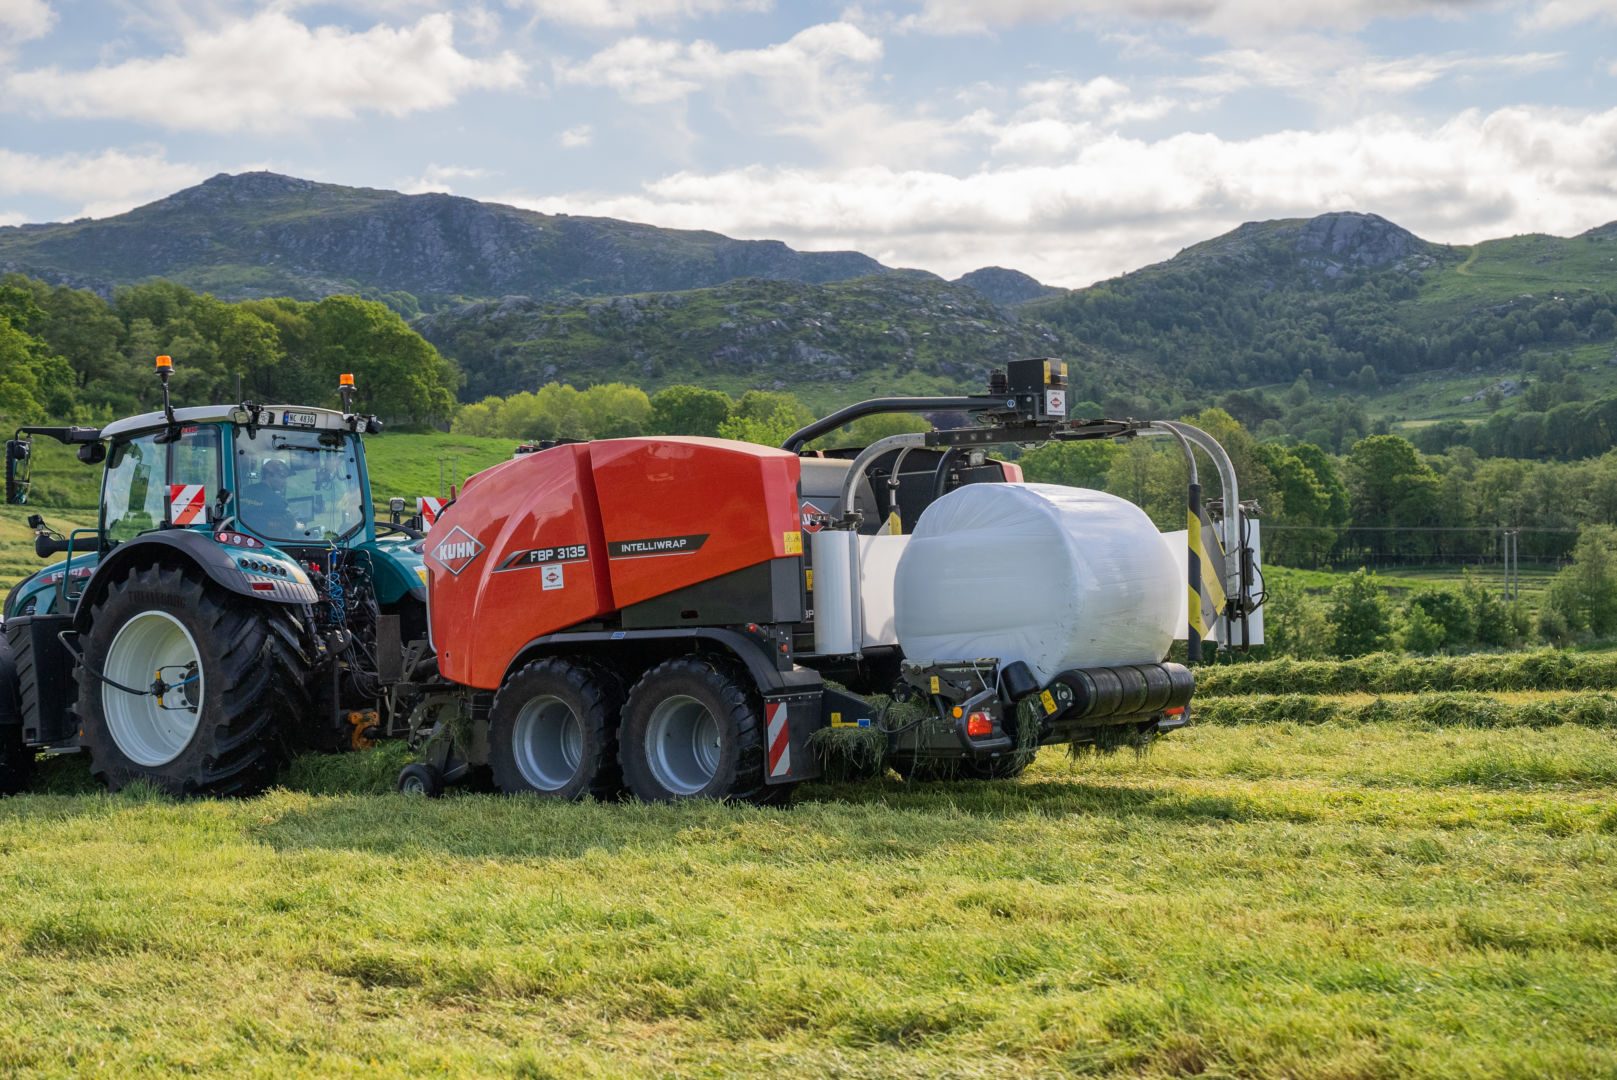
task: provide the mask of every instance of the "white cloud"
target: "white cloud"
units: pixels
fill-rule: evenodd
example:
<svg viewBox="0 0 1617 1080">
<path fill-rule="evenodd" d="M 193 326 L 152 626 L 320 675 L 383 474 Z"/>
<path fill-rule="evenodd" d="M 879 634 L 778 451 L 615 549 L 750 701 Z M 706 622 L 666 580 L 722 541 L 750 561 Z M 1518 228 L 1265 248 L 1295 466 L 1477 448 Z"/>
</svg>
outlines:
<svg viewBox="0 0 1617 1080">
<path fill-rule="evenodd" d="M 47 35 L 55 20 L 55 14 L 46 0 L 0 0 L 0 47 L 35 39 Z"/>
<path fill-rule="evenodd" d="M 45 68 L 13 74 L 5 84 L 11 96 L 61 116 L 126 118 L 174 128 L 221 132 L 245 129 L 282 130 L 309 119 L 349 119 L 364 111 L 395 116 L 447 106 L 468 90 L 514 88 L 522 83 L 523 63 L 509 51 L 487 59 L 467 56 L 454 47 L 452 15 L 434 13 L 402 29 L 380 26 L 358 33 L 331 26 L 312 29 L 273 9 L 217 29 L 186 34 L 180 52 L 77 71 Z"/>
<path fill-rule="evenodd" d="M 580 194 L 538 199 L 509 196 L 505 200 L 550 212 L 601 214 L 681 228 L 710 228 L 736 236 L 779 238 L 807 248 L 859 248 L 895 265 L 916 265 L 952 276 L 984 264 L 1012 265 L 1056 284 L 1080 285 L 1140 266 L 1249 219 L 1300 216 L 1347 209 L 1380 213 L 1430 239 L 1460 243 L 1528 230 L 1570 234 L 1617 217 L 1617 108 L 1595 114 L 1536 108 L 1509 108 L 1486 114 L 1472 110 L 1433 127 L 1382 114 L 1322 131 L 1283 131 L 1245 139 L 1186 133 L 1150 142 L 1110 135 L 1087 142 L 1060 164 L 1016 165 L 962 174 L 880 167 L 812 170 L 756 167 L 709 174 L 681 172 L 650 184 L 635 194 Z"/>
<path fill-rule="evenodd" d="M 169 162 L 160 151 L 131 152 L 111 149 L 95 154 L 70 154 L 46 156 L 0 149 L 0 197 L 36 197 L 82 204 L 77 216 L 101 217 L 122 212 L 203 180 L 212 170 L 197 165 Z"/>
<path fill-rule="evenodd" d="M 434 163 L 428 165 L 420 177 L 401 182 L 398 189 L 405 194 L 439 193 L 455 194 L 450 182 L 466 179 L 478 179 L 489 175 L 486 169 L 460 166 L 442 166 Z"/>
<path fill-rule="evenodd" d="M 594 29 L 630 29 L 641 22 L 669 21 L 730 13 L 751 13 L 767 11 L 772 7 L 771 0 L 514 0 L 517 4 L 533 10 L 539 17 L 551 21 Z"/>
<path fill-rule="evenodd" d="M 686 43 L 635 37 L 619 41 L 579 64 L 558 64 L 557 75 L 560 82 L 609 88 L 634 104 L 660 104 L 679 100 L 707 86 L 746 77 L 795 86 L 797 93 L 813 95 L 843 62 L 870 63 L 882 57 L 882 43 L 847 22 L 810 26 L 785 42 L 763 48 L 723 51 L 708 41 Z"/>
<path fill-rule="evenodd" d="M 1551 0 L 1528 12 L 1521 20 L 1523 27 L 1532 30 L 1556 30 L 1598 18 L 1617 19 L 1617 8 L 1608 0 Z"/>
<path fill-rule="evenodd" d="M 1215 95 L 1252 87 L 1280 89 L 1339 113 L 1361 108 L 1367 99 L 1387 98 L 1418 91 L 1441 80 L 1461 76 L 1522 74 L 1549 69 L 1563 63 L 1563 53 L 1540 52 L 1482 55 L 1458 53 L 1409 55 L 1392 58 L 1368 55 L 1352 43 L 1335 38 L 1297 35 L 1256 46 L 1219 51 L 1200 58 L 1209 73 L 1181 78 L 1180 86 Z"/>
<path fill-rule="evenodd" d="M 559 83 L 608 88 L 630 103 L 646 106 L 677 106 L 696 93 L 704 93 L 738 132 L 794 136 L 817 144 L 833 162 L 933 158 L 955 146 L 948 125 L 924 112 L 901 117 L 868 97 L 873 65 L 883 57 L 883 43 L 849 22 L 811 25 L 784 42 L 757 49 L 724 50 L 707 41 L 680 42 L 639 37 L 624 38 L 578 64 L 557 64 Z"/>
<path fill-rule="evenodd" d="M 565 148 L 572 149 L 588 146 L 593 140 L 593 131 L 590 124 L 582 124 L 568 129 L 562 132 L 559 137 L 560 145 Z"/>
<path fill-rule="evenodd" d="M 1271 32 L 1307 28 L 1354 30 L 1379 17 L 1397 17 L 1420 14 L 1451 15 L 1495 5 L 1497 0 L 1260 0 L 1133 0 L 1124 6 L 1112 0 L 919 0 L 919 11 L 902 21 L 905 28 L 945 34 L 969 34 L 1033 23 L 1100 21 L 1113 24 L 1145 20 L 1166 20 L 1229 37 L 1258 38 Z M 1602 0 L 1553 0 L 1560 3 L 1583 4 Z"/>
</svg>

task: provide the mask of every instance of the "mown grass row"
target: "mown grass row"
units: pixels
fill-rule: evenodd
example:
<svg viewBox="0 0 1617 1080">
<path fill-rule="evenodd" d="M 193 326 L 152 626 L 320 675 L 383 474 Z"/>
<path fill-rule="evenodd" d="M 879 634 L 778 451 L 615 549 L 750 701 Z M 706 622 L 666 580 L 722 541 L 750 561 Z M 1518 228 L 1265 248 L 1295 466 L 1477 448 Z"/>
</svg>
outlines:
<svg viewBox="0 0 1617 1080">
<path fill-rule="evenodd" d="M 1617 728 L 1617 693 L 1579 692 L 1510 699 L 1477 692 L 1436 692 L 1416 695 L 1348 697 L 1303 693 L 1208 698 L 1191 706 L 1196 722 L 1216 725 L 1349 723 L 1354 724 L 1394 724 L 1410 727 L 1543 728 L 1567 724 L 1596 728 Z"/>
<path fill-rule="evenodd" d="M 1199 698 L 1265 694 L 1417 693 L 1435 691 L 1617 690 L 1617 653 L 1574 653 L 1556 649 L 1541 649 L 1518 653 L 1419 658 L 1383 653 L 1347 660 L 1277 660 L 1203 667 L 1196 671 L 1196 690 Z"/>
</svg>

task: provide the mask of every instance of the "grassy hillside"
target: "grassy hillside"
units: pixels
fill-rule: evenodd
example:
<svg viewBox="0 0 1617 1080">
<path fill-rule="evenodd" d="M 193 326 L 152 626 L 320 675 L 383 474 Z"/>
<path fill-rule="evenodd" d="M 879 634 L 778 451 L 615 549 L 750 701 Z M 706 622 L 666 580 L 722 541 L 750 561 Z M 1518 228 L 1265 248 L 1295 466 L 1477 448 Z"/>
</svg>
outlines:
<svg viewBox="0 0 1617 1080">
<path fill-rule="evenodd" d="M 747 279 L 710 289 L 548 303 L 518 298 L 471 303 L 420 317 L 412 325 L 467 371 L 463 400 L 537 387 L 553 380 L 581 385 L 618 380 L 654 390 L 673 383 L 692 383 L 737 394 L 749 389 L 786 389 L 823 410 L 864 398 L 897 394 L 948 394 L 983 388 L 989 370 L 1021 356 L 1066 355 L 1071 361 L 1075 399 L 1112 397 L 1138 388 L 1143 374 L 1105 353 L 1066 342 L 1041 323 L 1019 319 L 966 286 L 893 273 L 825 285 Z"/>
<path fill-rule="evenodd" d="M 401 759 L 397 749 L 299 762 L 280 791 L 243 803 L 174 803 L 133 792 L 112 798 L 87 791 L 81 762 L 52 762 L 44 793 L 0 802 L 0 954 L 0 1071 L 112 1076 L 183 1071 L 197 1075 L 740 1076 L 766 1071 L 809 1076 L 1607 1076 L 1617 1070 L 1609 1032 L 1617 1027 L 1617 754 L 1608 729 L 1568 724 L 1535 730 L 1375 723 L 1240 723 L 1238 699 L 1224 699 L 1231 724 L 1191 726 L 1149 752 L 1073 762 L 1047 751 L 1019 783 L 812 785 L 789 811 L 703 806 L 567 805 L 467 794 L 431 803 L 378 793 Z"/>
</svg>

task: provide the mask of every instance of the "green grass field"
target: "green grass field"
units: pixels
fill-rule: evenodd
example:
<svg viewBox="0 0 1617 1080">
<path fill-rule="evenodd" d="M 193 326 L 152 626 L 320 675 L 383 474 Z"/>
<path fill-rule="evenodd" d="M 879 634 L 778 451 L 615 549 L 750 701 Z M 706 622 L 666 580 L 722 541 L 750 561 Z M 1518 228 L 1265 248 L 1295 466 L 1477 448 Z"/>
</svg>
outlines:
<svg viewBox="0 0 1617 1080">
<path fill-rule="evenodd" d="M 563 805 L 475 794 L 428 802 L 384 793 L 402 750 L 295 762 L 282 789 L 250 801 L 175 803 L 134 792 L 112 797 L 90 792 L 81 762 L 51 761 L 41 793 L 0 802 L 0 1073 L 58 1074 L 632 1076 L 778 1074 L 850 1077 L 1054 1075 L 1317 1077 L 1614 1075 L 1617 1063 L 1617 740 L 1611 727 L 1569 724 L 1530 729 L 1332 722 L 1196 725 L 1146 752 L 1074 760 L 1050 750 L 1016 783 L 810 785 L 789 810 L 715 806 Z"/>
<path fill-rule="evenodd" d="M 461 483 L 471 474 L 511 458 L 517 440 L 438 433 L 385 433 L 364 440 L 374 499 L 383 507 L 390 496 L 406 497 L 412 504 L 415 497 L 447 494 L 448 485 Z M 103 465 L 88 466 L 76 460 L 72 451 L 47 439 L 34 439 L 34 486 L 30 500 L 33 510 L 49 516 L 51 509 L 92 508 L 98 505 Z"/>
</svg>

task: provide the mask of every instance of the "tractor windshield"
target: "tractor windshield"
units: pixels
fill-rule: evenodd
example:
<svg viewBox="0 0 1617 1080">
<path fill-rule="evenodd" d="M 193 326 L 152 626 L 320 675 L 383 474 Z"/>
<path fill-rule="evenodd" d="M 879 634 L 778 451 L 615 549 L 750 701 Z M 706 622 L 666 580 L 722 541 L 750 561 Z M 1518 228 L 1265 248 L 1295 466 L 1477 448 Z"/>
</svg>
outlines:
<svg viewBox="0 0 1617 1080">
<path fill-rule="evenodd" d="M 366 511 L 354 437 L 341 432 L 259 429 L 252 434 L 240 429 L 235 434 L 235 481 L 239 490 L 237 515 L 242 525 L 268 540 L 295 543 L 317 543 L 338 541 L 363 525 Z"/>
</svg>

